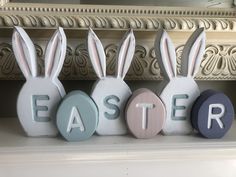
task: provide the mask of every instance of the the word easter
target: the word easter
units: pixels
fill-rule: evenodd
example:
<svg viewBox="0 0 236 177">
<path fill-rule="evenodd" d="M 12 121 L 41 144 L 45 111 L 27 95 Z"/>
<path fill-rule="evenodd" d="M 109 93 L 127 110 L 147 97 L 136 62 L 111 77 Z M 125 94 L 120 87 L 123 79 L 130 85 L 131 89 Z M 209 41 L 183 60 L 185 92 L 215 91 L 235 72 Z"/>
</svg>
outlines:
<svg viewBox="0 0 236 177">
<path fill-rule="evenodd" d="M 47 45 L 45 56 L 45 76 L 39 76 L 37 70 L 36 52 L 33 44 L 26 32 L 20 27 L 15 27 L 12 39 L 13 48 L 17 62 L 22 72 L 26 78 L 26 82 L 20 92 L 17 102 L 17 113 L 21 123 L 27 135 L 32 136 L 56 136 L 59 130 L 60 134 L 68 141 L 80 141 L 85 140 L 92 136 L 95 132 L 99 135 L 123 135 L 129 132 L 137 138 L 152 138 L 162 131 L 163 135 L 177 135 L 190 134 L 195 130 L 204 137 L 209 138 L 221 138 L 227 133 L 232 124 L 234 116 L 234 111 L 233 106 L 229 98 L 222 93 L 211 90 L 207 90 L 200 95 L 200 91 L 194 79 L 194 77 L 198 71 L 204 51 L 206 38 L 203 28 L 199 28 L 192 34 L 186 43 L 182 54 L 181 69 L 180 75 L 177 75 L 176 66 L 176 55 L 174 46 L 166 31 L 159 29 L 154 45 L 158 63 L 163 73 L 165 80 L 161 83 L 159 92 L 161 97 L 146 88 L 138 89 L 132 93 L 128 85 L 124 82 L 124 78 L 131 64 L 135 50 L 135 38 L 132 30 L 128 31 L 121 42 L 117 54 L 116 61 L 116 72 L 115 76 L 106 76 L 106 56 L 101 42 L 91 28 L 88 32 L 87 48 L 91 63 L 95 72 L 99 79 L 95 83 L 92 89 L 91 97 L 79 90 L 70 92 L 66 96 L 63 86 L 57 78 L 62 68 L 64 62 L 66 50 L 66 37 L 62 28 L 58 28 Z"/>
</svg>

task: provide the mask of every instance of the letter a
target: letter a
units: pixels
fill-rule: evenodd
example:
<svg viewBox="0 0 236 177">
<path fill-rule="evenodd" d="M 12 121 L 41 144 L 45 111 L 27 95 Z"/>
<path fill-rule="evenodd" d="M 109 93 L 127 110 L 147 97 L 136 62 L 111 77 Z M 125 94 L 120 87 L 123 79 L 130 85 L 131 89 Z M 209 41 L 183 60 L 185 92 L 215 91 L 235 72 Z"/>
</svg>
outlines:
<svg viewBox="0 0 236 177">
<path fill-rule="evenodd" d="M 70 115 L 69 122 L 67 128 L 67 133 L 70 133 L 73 128 L 80 128 L 80 131 L 83 132 L 85 131 L 85 128 L 81 119 L 81 117 L 79 113 L 79 112 L 76 107 L 73 107 Z"/>
</svg>

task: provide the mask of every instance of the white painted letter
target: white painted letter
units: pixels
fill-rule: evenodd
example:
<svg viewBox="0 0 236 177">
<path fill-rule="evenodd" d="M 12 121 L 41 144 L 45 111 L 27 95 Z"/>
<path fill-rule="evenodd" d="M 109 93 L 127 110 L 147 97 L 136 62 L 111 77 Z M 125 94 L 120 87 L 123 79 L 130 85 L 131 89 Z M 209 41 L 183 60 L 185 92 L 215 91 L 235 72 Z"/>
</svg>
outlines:
<svg viewBox="0 0 236 177">
<path fill-rule="evenodd" d="M 79 113 L 79 112 L 76 107 L 73 107 L 70 115 L 69 122 L 67 128 L 67 133 L 72 132 L 70 131 L 74 128 L 80 128 L 81 133 L 82 132 L 85 131 L 85 128 L 81 119 L 81 117 Z"/>
<path fill-rule="evenodd" d="M 221 129 L 225 127 L 224 126 L 221 120 L 220 120 L 224 114 L 225 112 L 225 106 L 222 104 L 211 104 L 209 105 L 208 116 L 208 123 L 207 128 L 210 129 L 211 127 L 212 120 L 216 120 Z M 217 108 L 221 109 L 221 112 L 218 114 L 213 114 L 213 109 L 214 109 Z"/>
<path fill-rule="evenodd" d="M 156 106 L 154 104 L 148 103 L 140 103 L 136 104 L 136 107 L 141 107 L 142 109 L 142 129 L 147 129 L 147 122 L 148 120 L 147 119 L 148 115 L 147 117 L 148 113 L 148 109 L 152 109 Z"/>
</svg>

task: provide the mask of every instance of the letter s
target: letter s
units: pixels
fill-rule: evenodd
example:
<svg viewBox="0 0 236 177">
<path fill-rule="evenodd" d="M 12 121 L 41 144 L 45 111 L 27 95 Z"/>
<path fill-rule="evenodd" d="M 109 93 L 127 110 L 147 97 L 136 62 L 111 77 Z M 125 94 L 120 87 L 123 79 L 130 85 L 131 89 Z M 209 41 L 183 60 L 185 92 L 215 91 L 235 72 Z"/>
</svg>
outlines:
<svg viewBox="0 0 236 177">
<path fill-rule="evenodd" d="M 110 96 L 105 97 L 104 102 L 105 107 L 106 107 L 114 111 L 114 113 L 113 114 L 106 112 L 104 112 L 104 115 L 107 119 L 112 120 L 116 119 L 118 118 L 120 114 L 120 110 L 118 106 L 110 102 L 110 100 L 113 100 L 118 103 L 120 100 L 117 96 L 113 95 L 108 95 Z"/>
</svg>

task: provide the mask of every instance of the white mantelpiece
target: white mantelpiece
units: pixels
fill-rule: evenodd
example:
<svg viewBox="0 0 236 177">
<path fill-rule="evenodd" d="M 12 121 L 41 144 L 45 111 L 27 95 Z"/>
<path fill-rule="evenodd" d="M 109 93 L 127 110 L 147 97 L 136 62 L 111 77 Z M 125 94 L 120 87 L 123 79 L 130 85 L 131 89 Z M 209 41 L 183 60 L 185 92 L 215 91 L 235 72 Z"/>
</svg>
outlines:
<svg viewBox="0 0 236 177">
<path fill-rule="evenodd" d="M 73 177 L 77 176 L 90 177 L 102 177 L 106 176 L 121 177 L 144 177 L 142 176 L 154 177 L 158 176 L 165 177 L 206 177 L 212 176 L 217 177 L 236 177 L 236 124 L 224 138 L 219 140 L 210 140 L 199 137 L 197 135 L 185 136 L 165 136 L 157 135 L 154 139 L 144 140 L 136 139 L 130 136 L 94 136 L 90 139 L 83 142 L 69 143 L 60 138 L 31 138 L 25 137 L 17 119 L 1 119 L 0 130 L 0 176 L 4 177 L 8 176 L 13 177 L 25 176 L 23 177 L 42 177 L 40 176 L 50 177 L 54 176 L 61 177 Z"/>
</svg>

